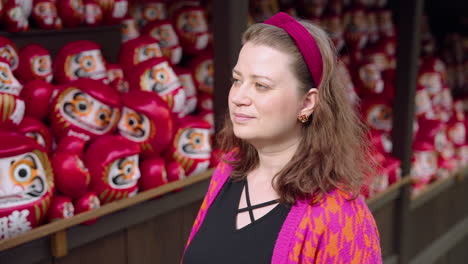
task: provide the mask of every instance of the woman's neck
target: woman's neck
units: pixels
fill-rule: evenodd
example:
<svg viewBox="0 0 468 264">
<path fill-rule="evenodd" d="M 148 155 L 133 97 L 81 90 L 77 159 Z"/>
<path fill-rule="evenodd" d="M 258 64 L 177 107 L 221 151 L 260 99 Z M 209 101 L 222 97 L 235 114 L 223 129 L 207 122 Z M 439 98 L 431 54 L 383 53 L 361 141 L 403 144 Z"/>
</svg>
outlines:
<svg viewBox="0 0 468 264">
<path fill-rule="evenodd" d="M 300 138 L 293 138 L 278 144 L 262 144 L 262 146 L 255 146 L 258 153 L 259 159 L 259 163 L 258 167 L 254 169 L 252 174 L 250 178 L 255 181 L 260 181 L 271 180 L 278 172 L 282 170 L 285 166 L 291 159 L 295 153 L 298 147 L 300 142 Z"/>
</svg>

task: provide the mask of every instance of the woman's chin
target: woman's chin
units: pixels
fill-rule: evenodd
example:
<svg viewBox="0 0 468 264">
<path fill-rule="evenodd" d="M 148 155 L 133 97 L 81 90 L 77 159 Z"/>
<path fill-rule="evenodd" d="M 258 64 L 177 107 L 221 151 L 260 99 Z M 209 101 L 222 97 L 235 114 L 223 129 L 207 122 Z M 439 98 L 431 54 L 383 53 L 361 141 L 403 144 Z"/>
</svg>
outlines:
<svg viewBox="0 0 468 264">
<path fill-rule="evenodd" d="M 256 133 L 253 132 L 252 129 L 245 127 L 234 127 L 233 130 L 235 136 L 240 139 L 248 141 L 256 137 Z"/>
</svg>

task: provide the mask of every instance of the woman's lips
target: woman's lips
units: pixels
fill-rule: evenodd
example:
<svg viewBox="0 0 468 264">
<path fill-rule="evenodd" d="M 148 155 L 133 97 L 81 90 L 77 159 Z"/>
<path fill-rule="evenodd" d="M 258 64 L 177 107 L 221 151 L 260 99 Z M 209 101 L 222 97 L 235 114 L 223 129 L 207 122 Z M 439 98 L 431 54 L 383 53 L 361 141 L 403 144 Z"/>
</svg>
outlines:
<svg viewBox="0 0 468 264">
<path fill-rule="evenodd" d="M 243 114 L 236 113 L 232 116 L 234 117 L 234 122 L 239 123 L 244 123 L 249 121 L 255 118 L 252 116 L 247 115 Z"/>
</svg>

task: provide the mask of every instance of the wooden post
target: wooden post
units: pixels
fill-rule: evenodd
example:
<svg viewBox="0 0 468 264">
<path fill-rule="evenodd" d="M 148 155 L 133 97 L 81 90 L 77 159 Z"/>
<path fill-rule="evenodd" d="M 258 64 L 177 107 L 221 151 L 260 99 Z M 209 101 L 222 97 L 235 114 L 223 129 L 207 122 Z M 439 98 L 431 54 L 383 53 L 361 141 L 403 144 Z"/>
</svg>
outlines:
<svg viewBox="0 0 468 264">
<path fill-rule="evenodd" d="M 392 141 L 394 142 L 393 149 L 393 155 L 401 159 L 402 175 L 409 175 L 411 166 L 412 147 L 413 139 L 413 126 L 415 103 L 415 95 L 419 65 L 418 65 L 420 50 L 420 25 L 423 9 L 423 0 L 412 0 L 414 1 L 398 0 L 396 11 L 398 39 L 397 46 L 397 71 L 395 87 L 395 95 L 393 111 L 393 126 Z M 395 230 L 396 234 L 395 241 L 395 247 L 399 256 L 398 261 L 401 264 L 409 262 L 409 237 L 408 235 L 410 192 L 411 185 L 405 185 L 402 190 L 400 198 L 398 201 Z"/>
<path fill-rule="evenodd" d="M 66 256 L 68 252 L 67 239 L 67 230 L 65 229 L 58 231 L 58 232 L 51 235 L 51 247 L 52 255 L 57 258 Z"/>
<path fill-rule="evenodd" d="M 214 103 L 215 125 L 217 132 L 221 128 L 227 108 L 227 100 L 230 87 L 231 72 L 237 61 L 238 54 L 241 47 L 241 37 L 247 25 L 248 0 L 224 1 L 226 0 L 213 0 L 213 21 L 212 21 L 214 37 L 214 56 L 215 76 Z"/>
</svg>

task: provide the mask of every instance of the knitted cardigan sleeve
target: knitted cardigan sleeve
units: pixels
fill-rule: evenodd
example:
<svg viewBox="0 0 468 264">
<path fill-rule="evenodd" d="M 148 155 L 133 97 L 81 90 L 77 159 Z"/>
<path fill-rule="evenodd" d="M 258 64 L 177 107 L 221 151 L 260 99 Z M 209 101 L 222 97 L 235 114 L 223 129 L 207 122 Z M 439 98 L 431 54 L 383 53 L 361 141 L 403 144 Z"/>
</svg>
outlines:
<svg viewBox="0 0 468 264">
<path fill-rule="evenodd" d="M 325 197 L 324 201 L 317 205 L 308 207 L 299 225 L 289 253 L 288 263 L 325 263 L 329 264 L 348 263 L 371 264 L 382 264 L 379 235 L 373 216 L 364 201 L 360 198 L 354 200 L 348 201 L 345 194 L 340 191 L 335 191 Z"/>
</svg>

